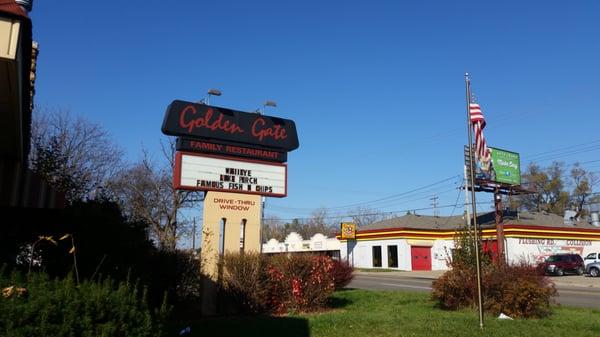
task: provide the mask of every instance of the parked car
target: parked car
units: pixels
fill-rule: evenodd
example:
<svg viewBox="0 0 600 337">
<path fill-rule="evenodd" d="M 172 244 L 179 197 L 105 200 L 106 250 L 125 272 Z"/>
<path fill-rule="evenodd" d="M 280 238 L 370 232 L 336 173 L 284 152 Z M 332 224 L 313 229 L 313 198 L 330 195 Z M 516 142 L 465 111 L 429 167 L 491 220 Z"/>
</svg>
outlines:
<svg viewBox="0 0 600 337">
<path fill-rule="evenodd" d="M 597 277 L 600 276 L 600 262 L 593 262 L 595 263 L 591 263 L 586 266 L 586 273 L 593 277 Z"/>
<path fill-rule="evenodd" d="M 593 263 L 600 262 L 600 252 L 595 252 L 587 255 L 584 259 L 584 263 L 586 266 L 591 263 Z"/>
<path fill-rule="evenodd" d="M 581 256 L 577 254 L 557 254 L 550 256 L 542 263 L 537 267 L 546 274 L 551 274 L 559 276 L 562 276 L 567 273 L 573 273 L 578 275 L 582 275 L 585 270 L 584 262 Z"/>
</svg>

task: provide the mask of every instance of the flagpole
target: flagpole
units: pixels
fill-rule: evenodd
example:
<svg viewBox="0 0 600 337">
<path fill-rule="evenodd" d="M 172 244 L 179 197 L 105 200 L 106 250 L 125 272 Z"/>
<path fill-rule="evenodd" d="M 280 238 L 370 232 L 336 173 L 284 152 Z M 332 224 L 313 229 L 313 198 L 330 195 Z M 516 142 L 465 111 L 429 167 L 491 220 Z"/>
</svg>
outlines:
<svg viewBox="0 0 600 337">
<path fill-rule="evenodd" d="M 484 325 L 483 320 L 483 307 L 481 279 L 481 274 L 479 250 L 479 237 L 477 219 L 476 200 L 474 182 L 474 174 L 475 170 L 474 163 L 475 160 L 472 147 L 472 129 L 470 111 L 470 99 L 471 95 L 470 90 L 470 83 L 469 74 L 465 72 L 466 94 L 466 108 L 467 116 L 468 140 L 469 156 L 473 155 L 469 161 L 470 168 L 470 172 L 471 202 L 473 218 L 472 222 L 474 231 L 475 247 L 475 253 L 477 276 L 478 307 L 480 328 L 483 329 Z"/>
</svg>

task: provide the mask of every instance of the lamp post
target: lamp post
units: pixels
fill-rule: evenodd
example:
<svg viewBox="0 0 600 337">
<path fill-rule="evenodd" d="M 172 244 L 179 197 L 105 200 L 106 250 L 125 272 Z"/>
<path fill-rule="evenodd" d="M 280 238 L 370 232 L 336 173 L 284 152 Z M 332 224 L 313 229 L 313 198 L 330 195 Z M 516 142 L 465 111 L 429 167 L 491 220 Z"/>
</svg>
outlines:
<svg viewBox="0 0 600 337">
<path fill-rule="evenodd" d="M 257 111 L 256 112 L 260 114 L 264 114 L 265 107 L 269 106 L 270 107 L 277 107 L 277 103 L 274 101 L 270 100 L 266 100 L 263 104 L 261 108 L 257 109 Z"/>
<path fill-rule="evenodd" d="M 209 89 L 207 92 L 208 97 L 207 95 L 206 104 L 209 105 L 210 105 L 210 97 L 213 96 L 221 96 L 222 94 L 222 92 L 220 90 L 216 89 L 212 88 L 214 89 Z"/>
<path fill-rule="evenodd" d="M 263 195 L 261 198 L 261 222 L 259 232 L 260 242 L 261 240 L 260 249 L 261 254 L 262 252 L 262 228 L 264 224 L 264 211 L 267 198 Z M 262 115 L 264 112 L 265 107 L 269 106 L 272 107 L 277 107 L 277 103 L 271 100 L 267 100 L 263 103 L 263 107 L 258 109 L 257 112 L 258 113 Z M 286 252 L 287 250 L 287 245 L 286 247 Z"/>
</svg>

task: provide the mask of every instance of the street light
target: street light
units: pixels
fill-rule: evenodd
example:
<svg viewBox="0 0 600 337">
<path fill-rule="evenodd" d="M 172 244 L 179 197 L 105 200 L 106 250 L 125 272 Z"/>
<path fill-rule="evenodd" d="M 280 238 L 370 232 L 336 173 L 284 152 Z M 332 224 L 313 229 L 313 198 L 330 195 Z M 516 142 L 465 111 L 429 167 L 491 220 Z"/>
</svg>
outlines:
<svg viewBox="0 0 600 337">
<path fill-rule="evenodd" d="M 277 103 L 275 101 L 267 100 L 266 102 L 265 100 L 264 106 L 277 107 Z"/>
<path fill-rule="evenodd" d="M 207 95 L 206 104 L 209 105 L 210 105 L 210 97 L 213 96 L 221 96 L 222 94 L 222 92 L 220 90 L 216 89 L 212 88 L 214 89 L 210 89 L 207 91 L 208 97 Z"/>
<path fill-rule="evenodd" d="M 277 103 L 274 101 L 270 100 L 266 100 L 263 104 L 264 105 L 260 108 L 256 110 L 256 113 L 260 114 L 264 114 L 265 107 L 269 106 L 270 107 L 277 107 Z"/>
</svg>

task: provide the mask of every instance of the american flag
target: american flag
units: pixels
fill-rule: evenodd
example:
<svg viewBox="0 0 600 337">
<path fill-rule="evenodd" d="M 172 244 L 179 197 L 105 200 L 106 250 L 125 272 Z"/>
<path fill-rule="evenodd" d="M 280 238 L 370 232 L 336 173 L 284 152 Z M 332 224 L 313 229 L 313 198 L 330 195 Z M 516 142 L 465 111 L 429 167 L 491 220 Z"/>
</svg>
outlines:
<svg viewBox="0 0 600 337">
<path fill-rule="evenodd" d="M 476 159 L 482 164 L 482 168 L 487 171 L 489 169 L 489 165 L 491 161 L 491 153 L 489 149 L 486 144 L 486 141 L 483 134 L 483 129 L 485 128 L 486 124 L 483 114 L 480 107 L 478 103 L 471 102 L 469 105 L 470 118 L 473 128 L 475 135 L 475 151 Z"/>
</svg>

